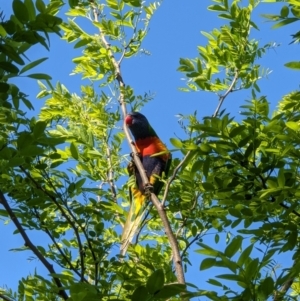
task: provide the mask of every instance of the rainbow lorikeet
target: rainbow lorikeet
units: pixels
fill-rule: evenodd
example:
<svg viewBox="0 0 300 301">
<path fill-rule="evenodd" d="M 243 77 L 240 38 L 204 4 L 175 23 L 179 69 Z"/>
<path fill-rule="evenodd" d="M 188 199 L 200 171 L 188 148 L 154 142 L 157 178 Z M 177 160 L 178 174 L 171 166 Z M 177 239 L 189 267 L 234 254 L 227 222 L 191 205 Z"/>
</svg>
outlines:
<svg viewBox="0 0 300 301">
<path fill-rule="evenodd" d="M 136 112 L 131 112 L 126 116 L 125 121 L 126 124 L 129 128 L 135 140 L 135 145 L 140 156 L 141 161 L 144 168 L 150 184 L 153 186 L 153 193 L 158 195 L 164 183 L 159 180 L 163 173 L 167 174 L 169 170 L 172 158 L 166 147 L 159 138 L 154 130 L 149 123 L 146 117 L 140 113 Z M 130 187 L 130 194 L 133 199 L 131 201 L 131 205 L 126 222 L 124 226 L 122 237 L 121 254 L 125 255 L 128 247 L 136 233 L 145 212 L 147 208 L 142 208 L 148 198 L 145 194 L 145 189 L 140 175 L 136 167 L 131 165 L 128 172 L 135 175 L 135 185 Z M 158 153 L 162 153 L 160 155 L 152 156 Z"/>
</svg>

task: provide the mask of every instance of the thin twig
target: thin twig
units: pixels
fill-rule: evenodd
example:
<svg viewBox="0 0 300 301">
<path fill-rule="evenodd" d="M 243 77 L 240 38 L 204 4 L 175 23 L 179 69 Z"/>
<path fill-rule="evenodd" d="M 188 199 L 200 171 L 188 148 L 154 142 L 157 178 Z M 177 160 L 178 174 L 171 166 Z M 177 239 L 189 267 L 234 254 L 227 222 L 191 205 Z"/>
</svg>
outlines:
<svg viewBox="0 0 300 301">
<path fill-rule="evenodd" d="M 11 219 L 20 233 L 24 240 L 25 244 L 28 248 L 32 250 L 32 251 L 42 263 L 46 268 L 49 272 L 51 276 L 52 275 L 56 274 L 56 273 L 52 265 L 47 260 L 40 252 L 37 248 L 31 241 L 27 235 L 21 224 L 17 218 L 15 214 L 9 205 L 5 197 L 2 192 L 1 190 L 0 193 L 0 202 L 3 206 L 9 215 Z M 66 292 L 63 288 L 63 286 L 59 278 L 52 276 L 55 283 L 58 288 L 58 293 L 65 301 L 69 298 Z"/>
<path fill-rule="evenodd" d="M 219 102 L 217 107 L 213 115 L 213 117 L 216 117 L 218 114 L 223 103 L 225 99 L 228 95 L 231 91 L 232 92 L 234 86 L 237 80 L 238 80 L 239 72 L 240 71 L 236 70 L 234 77 L 229 87 L 225 93 L 221 96 L 219 96 Z"/>
<path fill-rule="evenodd" d="M 114 174 L 111 157 L 111 153 L 108 143 L 106 146 L 106 152 L 108 163 L 108 181 L 111 191 L 113 198 L 116 203 L 117 200 L 117 194 L 114 181 Z"/>
</svg>

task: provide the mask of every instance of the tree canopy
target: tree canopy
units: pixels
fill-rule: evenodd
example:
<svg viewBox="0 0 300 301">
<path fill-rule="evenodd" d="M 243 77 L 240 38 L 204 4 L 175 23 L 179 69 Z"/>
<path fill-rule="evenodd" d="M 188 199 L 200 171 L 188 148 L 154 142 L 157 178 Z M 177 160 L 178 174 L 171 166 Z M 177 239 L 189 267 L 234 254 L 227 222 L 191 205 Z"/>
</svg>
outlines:
<svg viewBox="0 0 300 301">
<path fill-rule="evenodd" d="M 272 43 L 261 45 L 255 34 L 259 29 L 252 16 L 262 2 L 282 3 L 277 15 L 266 12 L 261 17 L 274 23 L 272 31 L 300 20 L 300 2 L 296 0 L 232 0 L 209 0 L 208 11 L 218 15 L 221 25 L 201 34 L 206 38 L 206 44 L 196 45 L 199 55 L 195 58 L 179 57 L 178 72 L 185 79 L 182 93 L 204 91 L 218 97 L 218 105 L 210 115 L 199 117 L 193 108 L 188 116 L 182 115 L 179 124 L 184 132 L 185 138 L 171 137 L 173 159 L 170 172 L 159 179 L 166 184 L 158 197 L 151 190 L 146 214 L 135 239 L 124 256 L 120 255 L 121 234 L 130 205 L 129 187 L 132 181 L 126 167 L 132 159 L 143 178 L 145 173 L 127 127 L 123 122 L 128 111 L 139 111 L 154 97 L 148 93 L 138 95 L 122 73 L 122 64 L 140 53 L 148 54 L 142 47 L 153 18 L 160 6 L 160 1 L 120 0 L 70 0 L 66 3 L 62 0 L 12 0 L 13 14 L 8 18 L 2 10 L 0 17 L 0 210 L 1 220 L 13 223 L 16 229 L 14 234 L 23 238 L 25 244 L 14 251 L 29 251 L 47 271 L 44 275 L 37 272 L 19 280 L 17 291 L 8 287 L 0 288 L 0 299 L 11 301 L 24 300 L 68 300 L 72 301 L 117 300 L 149 301 L 158 300 L 300 300 L 299 258 L 300 184 L 299 166 L 300 162 L 300 90 L 293 90 L 283 96 L 274 111 L 270 112 L 267 90 L 261 90 L 260 83 L 270 72 L 259 65 L 260 58 L 268 56 Z M 82 76 L 81 94 L 70 91 L 63 82 L 53 83 L 50 72 L 34 72 L 48 58 L 29 59 L 28 54 L 32 49 L 51 49 L 51 38 L 54 34 L 61 37 L 60 44 L 71 44 L 82 53 L 69 59 L 75 64 L 73 73 Z M 35 108 L 35 95 L 26 95 L 15 80 L 26 77 L 39 85 L 40 90 L 36 98 L 43 100 L 43 106 L 33 118 L 26 113 Z M 252 96 L 241 105 L 241 119 L 234 118 L 226 108 L 226 99 L 245 90 Z M 193 256 L 202 256 L 198 277 L 212 271 L 201 283 L 186 282 L 185 277 L 193 263 Z M 283 253 L 290 257 L 292 264 L 283 268 L 277 267 L 276 258 Z M 300 70 L 300 62 L 287 60 L 284 68 Z M 299 43 L 300 30 L 290 37 L 291 47 Z M 44 238 L 36 244 L 30 237 L 39 232 Z M 207 235 L 213 235 L 215 244 L 211 245 L 204 240 Z M 220 240 L 225 240 L 225 247 L 218 244 Z M 66 14 L 62 14 L 63 4 L 66 8 Z"/>
</svg>

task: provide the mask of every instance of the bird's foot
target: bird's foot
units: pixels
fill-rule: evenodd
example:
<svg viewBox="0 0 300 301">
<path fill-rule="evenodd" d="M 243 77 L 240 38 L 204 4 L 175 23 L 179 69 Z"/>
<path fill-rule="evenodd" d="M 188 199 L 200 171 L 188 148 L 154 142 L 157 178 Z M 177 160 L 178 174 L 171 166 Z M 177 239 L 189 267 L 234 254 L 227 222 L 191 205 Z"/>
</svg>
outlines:
<svg viewBox="0 0 300 301">
<path fill-rule="evenodd" d="M 150 196 L 153 191 L 153 185 L 150 183 L 146 183 L 144 186 L 145 195 L 148 196 Z"/>
<path fill-rule="evenodd" d="M 131 152 L 130 155 L 131 158 L 133 159 L 135 155 L 139 157 L 141 160 L 141 154 L 139 152 L 133 153 L 135 152 Z"/>
</svg>

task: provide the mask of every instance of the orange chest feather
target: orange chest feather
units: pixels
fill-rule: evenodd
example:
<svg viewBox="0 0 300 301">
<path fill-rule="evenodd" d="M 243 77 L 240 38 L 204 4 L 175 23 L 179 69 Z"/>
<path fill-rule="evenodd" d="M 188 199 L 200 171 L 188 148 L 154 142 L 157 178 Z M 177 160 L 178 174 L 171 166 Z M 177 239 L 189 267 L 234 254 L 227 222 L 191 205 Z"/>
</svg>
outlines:
<svg viewBox="0 0 300 301">
<path fill-rule="evenodd" d="M 143 156 L 150 156 L 167 150 L 166 146 L 164 145 L 158 137 L 148 137 L 150 138 L 141 139 L 137 141 L 136 142 L 136 146 L 139 153 Z M 169 154 L 165 154 L 161 156 L 158 157 L 162 157 L 165 161 L 166 160 L 169 158 Z"/>
</svg>

